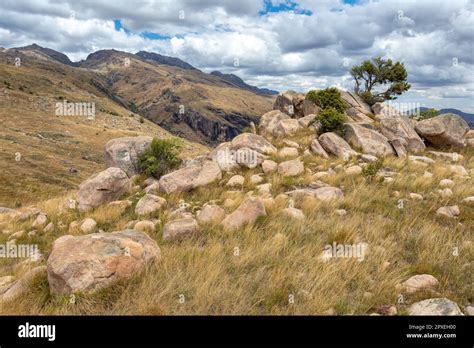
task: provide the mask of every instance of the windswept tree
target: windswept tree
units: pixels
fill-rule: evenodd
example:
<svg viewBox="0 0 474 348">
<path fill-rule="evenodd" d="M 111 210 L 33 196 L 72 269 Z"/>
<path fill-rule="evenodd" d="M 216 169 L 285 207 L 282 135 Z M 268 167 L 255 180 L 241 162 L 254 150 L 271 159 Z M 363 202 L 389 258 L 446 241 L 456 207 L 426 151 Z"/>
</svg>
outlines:
<svg viewBox="0 0 474 348">
<path fill-rule="evenodd" d="M 387 60 L 377 57 L 370 60 L 363 61 L 361 65 L 355 66 L 351 69 L 351 74 L 355 81 L 354 91 L 368 103 L 372 105 L 377 102 L 381 102 L 388 100 L 397 99 L 395 98 L 410 89 L 411 85 L 407 83 L 407 72 L 403 63 L 398 62 L 394 62 L 390 59 Z"/>
</svg>

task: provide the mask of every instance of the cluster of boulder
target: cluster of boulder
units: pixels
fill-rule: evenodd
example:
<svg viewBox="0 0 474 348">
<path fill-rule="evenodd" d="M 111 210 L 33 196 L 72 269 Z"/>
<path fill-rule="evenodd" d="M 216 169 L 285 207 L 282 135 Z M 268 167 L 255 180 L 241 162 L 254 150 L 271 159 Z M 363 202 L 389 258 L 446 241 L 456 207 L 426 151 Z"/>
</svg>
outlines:
<svg viewBox="0 0 474 348">
<path fill-rule="evenodd" d="M 124 196 L 139 195 L 133 210 L 138 220 L 130 221 L 125 230 L 106 232 L 98 229 L 95 221 L 89 218 L 71 223 L 70 230 L 77 229 L 86 234 L 62 236 L 55 241 L 45 267 L 34 272 L 46 271 L 51 292 L 61 294 L 71 294 L 77 292 L 92 292 L 107 286 L 118 280 L 128 278 L 161 258 L 160 247 L 148 234 L 154 232 L 160 220 L 152 217 L 168 209 L 168 203 L 163 195 L 186 192 L 216 182 L 221 182 L 225 174 L 233 175 L 224 184 L 231 190 L 244 187 L 246 178 L 238 173 L 241 168 L 260 168 L 262 173 L 254 175 L 249 179 L 255 190 L 247 193 L 240 203 L 232 198 L 225 199 L 222 207 L 214 202 L 207 202 L 195 212 L 185 201 L 169 214 L 167 223 L 163 227 L 163 242 L 174 242 L 196 235 L 209 224 L 220 224 L 224 230 L 233 231 L 255 222 L 280 200 L 287 202 L 305 199 L 328 203 L 344 199 L 344 191 L 340 188 L 331 186 L 320 180 L 332 172 L 313 172 L 305 166 L 300 152 L 326 158 L 333 156 L 346 160 L 358 159 L 358 164 L 350 164 L 344 168 L 346 175 L 359 175 L 364 166 L 380 157 L 395 155 L 421 165 L 428 165 L 432 158 L 413 155 L 425 151 L 426 145 L 455 147 L 474 146 L 474 134 L 459 116 L 447 114 L 418 122 L 403 116 L 389 106 L 378 103 L 371 107 L 353 93 L 341 91 L 341 96 L 347 106 L 348 122 L 343 136 L 330 132 L 319 134 L 318 115 L 322 108 L 306 99 L 304 94 L 286 90 L 277 97 L 273 110 L 263 115 L 257 131 L 255 126 L 252 132 L 240 134 L 230 141 L 220 144 L 208 154 L 184 162 L 183 167 L 157 179 L 149 178 L 144 181 L 144 187 L 135 185 L 135 178 L 139 173 L 138 158 L 151 144 L 153 138 L 144 136 L 112 139 L 105 146 L 106 169 L 90 177 L 80 185 L 75 199 L 68 199 L 65 207 L 86 212 L 104 205 L 126 209 L 134 204 Z M 313 182 L 306 187 L 299 187 L 273 197 L 271 183 L 265 181 L 266 175 L 277 173 L 283 177 L 296 177 L 303 174 L 312 176 Z M 412 305 L 409 310 L 410 314 L 462 314 L 458 307 L 446 299 L 430 299 Z M 437 286 L 438 282 L 434 277 L 422 275 L 409 279 L 399 286 L 401 290 L 410 293 Z M 46 214 L 36 210 L 25 216 L 15 216 L 19 219 L 34 218 L 33 225 L 41 229 L 52 228 Z M 304 149 L 300 144 L 287 138 L 309 129 L 315 134 L 308 148 Z M 293 221 L 305 220 L 304 212 L 290 205 L 280 212 Z M 433 156 L 456 162 L 463 156 L 455 153 L 432 151 Z M 438 215 L 453 216 L 460 215 L 457 206 L 438 208 Z M 382 169 L 378 174 L 390 181 L 396 173 Z M 453 170 L 463 176 L 470 175 L 462 166 L 452 164 Z M 274 140 L 283 141 L 285 146 L 279 149 L 273 144 Z M 450 182 L 440 183 L 442 190 L 449 190 Z M 347 214 L 343 208 L 334 212 L 339 215 Z M 474 197 L 467 197 L 467 204 L 474 203 Z M 0 280 L 0 296 L 5 285 Z M 225 208 L 236 207 L 232 212 L 227 213 Z M 278 163 L 275 158 L 284 159 Z M 412 199 L 418 198 L 414 192 Z"/>
</svg>

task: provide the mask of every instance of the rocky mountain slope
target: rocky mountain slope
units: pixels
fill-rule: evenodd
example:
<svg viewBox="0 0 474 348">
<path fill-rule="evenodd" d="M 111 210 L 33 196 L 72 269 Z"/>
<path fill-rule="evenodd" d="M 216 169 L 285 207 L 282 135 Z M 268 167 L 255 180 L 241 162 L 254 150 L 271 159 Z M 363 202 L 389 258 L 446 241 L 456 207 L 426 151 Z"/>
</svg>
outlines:
<svg viewBox="0 0 474 348">
<path fill-rule="evenodd" d="M 112 93 L 108 86 L 109 82 L 104 76 L 88 69 L 73 67 L 58 61 L 56 54 L 52 59 L 50 51 L 24 49 L 20 50 L 7 50 L 0 53 L 0 121 L 2 125 L 0 132 L 0 176 L 2 183 L 0 190 L 0 205 L 12 207 L 54 196 L 76 187 L 78 183 L 104 166 L 103 148 L 108 139 L 125 136 L 149 135 L 160 138 L 173 136 L 169 132 L 126 108 L 127 101 Z M 67 116 L 56 115 L 56 104 L 65 102 L 95 103 L 95 115 L 91 119 L 87 115 Z M 203 151 L 207 147 L 185 140 L 184 157 L 194 155 Z M 20 66 L 15 66 L 15 58 L 20 58 Z"/>
<path fill-rule="evenodd" d="M 233 74 L 225 74 L 218 71 L 214 71 L 209 74 L 216 76 L 217 76 L 233 85 L 250 91 L 258 94 L 269 95 L 274 95 L 278 94 L 278 91 L 272 90 L 265 88 L 259 88 L 255 86 L 252 86 L 246 83 L 240 78 L 237 76 Z"/>
<path fill-rule="evenodd" d="M 5 258 L 0 265 L 0 313 L 5 314 L 223 314 L 422 315 L 472 315 L 474 302 L 471 277 L 474 229 L 474 134 L 458 115 L 446 114 L 419 122 L 407 119 L 382 103 L 371 108 L 352 93 L 343 93 L 348 118 L 344 134 L 322 132 L 319 117 L 320 108 L 296 92 L 288 91 L 278 95 L 273 110 L 262 115 L 260 125 L 185 163 L 182 167 L 156 179 L 137 173 L 135 169 L 136 156 L 152 138 L 137 137 L 112 139 L 104 147 L 107 167 L 81 183 L 77 191 L 34 206 L 16 210 L 2 209 L 0 216 L 0 243 L 38 245 L 34 256 L 26 259 Z"/>
</svg>

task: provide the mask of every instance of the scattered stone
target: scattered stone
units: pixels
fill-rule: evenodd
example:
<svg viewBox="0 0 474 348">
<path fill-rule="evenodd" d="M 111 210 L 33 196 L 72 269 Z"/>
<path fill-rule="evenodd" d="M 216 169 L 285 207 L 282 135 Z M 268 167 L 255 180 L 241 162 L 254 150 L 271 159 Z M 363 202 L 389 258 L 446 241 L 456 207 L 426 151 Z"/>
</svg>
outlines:
<svg viewBox="0 0 474 348">
<path fill-rule="evenodd" d="M 151 194 L 145 194 L 137 203 L 135 209 L 135 213 L 140 216 L 154 213 L 162 209 L 167 203 L 165 199 L 161 197 Z"/>
<path fill-rule="evenodd" d="M 422 315 L 437 316 L 444 316 L 463 315 L 458 305 L 454 302 L 446 298 L 432 298 L 417 302 L 411 305 L 408 310 L 408 314 L 412 316 Z"/>
<path fill-rule="evenodd" d="M 155 225 L 152 221 L 148 220 L 141 220 L 143 221 L 139 221 L 134 224 L 133 229 L 140 232 L 149 233 L 153 233 L 155 230 Z"/>
<path fill-rule="evenodd" d="M 362 154 L 361 156 L 361 160 L 364 162 L 368 163 L 372 162 L 376 162 L 378 159 L 377 157 L 372 155 L 366 154 Z"/>
<path fill-rule="evenodd" d="M 449 179 L 443 179 L 439 182 L 439 186 L 444 187 L 453 187 L 454 185 L 454 181 Z"/>
<path fill-rule="evenodd" d="M 427 179 L 431 179 L 433 176 L 433 174 L 427 171 L 425 171 L 422 177 Z"/>
<path fill-rule="evenodd" d="M 269 174 L 274 172 L 277 171 L 278 167 L 278 163 L 275 162 L 270 160 L 264 160 L 266 161 L 262 162 L 262 169 L 265 174 Z"/>
<path fill-rule="evenodd" d="M 289 119 L 290 117 L 286 114 L 282 112 L 279 110 L 275 110 L 268 112 L 263 115 L 262 116 L 260 120 L 260 130 L 261 134 L 266 136 L 274 134 L 273 133 L 273 131 L 278 122 L 285 119 Z"/>
<path fill-rule="evenodd" d="M 97 227 L 97 223 L 94 219 L 90 218 L 86 218 L 82 223 L 80 227 L 81 231 L 87 234 L 93 233 L 95 232 Z"/>
<path fill-rule="evenodd" d="M 469 205 L 470 205 L 474 206 L 474 196 L 470 196 L 465 198 L 462 200 L 462 203 Z"/>
<path fill-rule="evenodd" d="M 358 175 L 362 173 L 362 169 L 361 167 L 357 165 L 355 165 L 348 167 L 345 171 L 345 173 L 348 175 Z"/>
<path fill-rule="evenodd" d="M 49 222 L 43 229 L 43 232 L 50 233 L 54 231 L 55 227 L 54 223 L 53 222 Z"/>
<path fill-rule="evenodd" d="M 111 167 L 103 171 L 92 176 L 84 182 L 80 184 L 76 197 L 80 210 L 85 211 L 95 208 L 103 204 L 116 200 L 131 188 L 131 183 L 127 175 L 121 168 Z"/>
<path fill-rule="evenodd" d="M 449 171 L 452 175 L 457 176 L 468 176 L 469 174 L 465 168 L 463 166 L 459 165 L 449 165 L 448 168 Z"/>
<path fill-rule="evenodd" d="M 408 294 L 412 294 L 419 291 L 426 290 L 434 290 L 438 286 L 439 282 L 436 278 L 428 274 L 423 274 L 419 275 L 415 275 L 411 277 L 407 280 L 398 285 L 398 290 Z"/>
<path fill-rule="evenodd" d="M 321 201 L 326 202 L 337 200 L 344 198 L 344 194 L 342 190 L 335 187 L 331 187 L 323 187 L 315 189 L 313 188 L 309 188 L 297 189 L 292 191 L 286 192 L 289 196 L 293 198 L 300 199 L 307 197 L 313 197 Z"/>
<path fill-rule="evenodd" d="M 243 176 L 239 175 L 233 175 L 229 180 L 226 185 L 228 187 L 234 187 L 238 186 L 242 187 L 244 185 L 245 179 Z"/>
<path fill-rule="evenodd" d="M 264 179 L 259 175 L 255 174 L 256 175 L 252 175 L 249 180 L 252 184 L 257 184 L 261 183 Z"/>
<path fill-rule="evenodd" d="M 336 209 L 335 211 L 336 215 L 340 216 L 344 216 L 347 215 L 347 211 L 344 209 Z"/>
<path fill-rule="evenodd" d="M 48 219 L 47 215 L 43 213 L 40 213 L 33 222 L 32 225 L 33 228 L 40 228 L 44 227 L 47 223 Z"/>
<path fill-rule="evenodd" d="M 52 293 L 68 295 L 79 291 L 89 293 L 103 288 L 120 279 L 128 278 L 143 269 L 147 263 L 160 258 L 160 250 L 156 242 L 144 233 L 131 230 L 124 230 L 108 233 L 100 233 L 78 236 L 65 235 L 59 238 L 54 242 L 52 250 L 47 262 L 48 281 Z"/>
<path fill-rule="evenodd" d="M 283 142 L 283 144 L 289 147 L 293 147 L 297 149 L 301 148 L 300 147 L 300 145 L 296 142 L 288 139 L 284 139 Z"/>
<path fill-rule="evenodd" d="M 286 177 L 290 177 L 299 175 L 303 173 L 304 171 L 304 167 L 303 163 L 299 159 L 295 159 L 295 160 L 286 161 L 279 164 L 278 167 L 278 173 Z"/>
<path fill-rule="evenodd" d="M 29 271 L 19 279 L 12 284 L 10 283 L 5 291 L 0 296 L 0 302 L 8 302 L 16 299 L 27 294 L 30 290 L 29 287 L 33 280 L 35 279 L 46 271 L 46 266 L 39 266 L 34 268 Z"/>
<path fill-rule="evenodd" d="M 212 222 L 216 223 L 222 221 L 225 217 L 225 210 L 220 207 L 216 205 L 208 204 L 206 204 L 198 213 L 196 219 L 197 217 L 197 221 L 201 224 L 212 223 Z"/>
<path fill-rule="evenodd" d="M 269 142 L 261 136 L 255 134 L 249 133 L 243 133 L 232 139 L 230 150 L 237 150 L 241 148 L 248 148 L 262 154 L 266 155 L 270 155 L 276 153 L 277 149 Z"/>
<path fill-rule="evenodd" d="M 453 191 L 451 189 L 447 188 L 443 189 L 440 189 L 437 191 L 439 195 L 443 198 L 448 198 L 452 196 L 453 196 Z"/>
<path fill-rule="evenodd" d="M 445 152 L 433 151 L 429 151 L 427 152 L 437 157 L 449 160 L 453 162 L 455 162 L 462 161 L 464 158 L 465 157 L 455 152 L 449 153 Z"/>
<path fill-rule="evenodd" d="M 303 220 L 305 219 L 305 215 L 304 214 L 300 209 L 293 208 L 289 207 L 291 208 L 286 208 L 281 211 L 281 213 L 285 216 L 295 220 Z"/>
<path fill-rule="evenodd" d="M 227 216 L 222 222 L 222 224 L 226 230 L 235 230 L 240 228 L 246 224 L 251 224 L 255 222 L 259 216 L 266 216 L 265 206 L 262 199 L 253 197 L 247 197 L 235 211 Z"/>
<path fill-rule="evenodd" d="M 163 234 L 163 241 L 170 241 L 181 240 L 185 238 L 189 237 L 197 233 L 199 229 L 198 224 L 196 220 L 192 218 L 185 218 L 166 223 L 164 227 Z"/>
<path fill-rule="evenodd" d="M 261 195 L 266 195 L 271 194 L 271 187 L 272 187 L 271 183 L 265 183 L 267 184 L 262 184 L 257 186 L 256 188 L 260 196 Z"/>
<path fill-rule="evenodd" d="M 460 212 L 459 207 L 456 205 L 452 206 L 448 206 L 439 208 L 436 212 L 437 215 L 440 216 L 445 216 L 451 218 L 458 216 L 459 216 Z"/>
<path fill-rule="evenodd" d="M 160 187 L 158 181 L 147 186 L 146 187 L 144 190 L 144 192 L 148 194 L 148 193 L 153 194 L 158 194 L 160 191 Z"/>
<path fill-rule="evenodd" d="M 436 162 L 432 159 L 428 157 L 424 156 L 417 156 L 411 155 L 408 157 L 409 161 L 414 162 L 418 161 L 419 162 L 427 163 L 428 164 L 432 164 Z"/>
<path fill-rule="evenodd" d="M 283 147 L 278 153 L 279 156 L 284 158 L 287 157 L 297 157 L 299 154 L 297 149 L 293 147 Z"/>
</svg>

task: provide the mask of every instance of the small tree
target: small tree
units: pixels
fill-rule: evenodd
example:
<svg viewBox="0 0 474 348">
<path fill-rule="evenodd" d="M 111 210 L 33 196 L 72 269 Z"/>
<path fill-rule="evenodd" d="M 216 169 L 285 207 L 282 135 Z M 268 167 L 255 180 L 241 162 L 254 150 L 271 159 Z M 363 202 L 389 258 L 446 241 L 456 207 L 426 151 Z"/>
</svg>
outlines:
<svg viewBox="0 0 474 348">
<path fill-rule="evenodd" d="M 161 139 L 157 139 L 155 138 L 148 149 L 144 153 L 140 155 L 138 161 L 140 172 L 144 173 L 148 176 L 159 178 L 171 170 L 176 168 L 180 165 L 181 161 L 178 157 L 178 151 L 181 147 L 181 145 L 177 140 Z"/>
<path fill-rule="evenodd" d="M 364 99 L 368 103 L 372 105 L 378 102 L 382 102 L 385 100 L 392 100 L 397 98 L 395 97 L 410 89 L 411 85 L 407 83 L 407 72 L 403 63 L 397 62 L 395 63 L 390 59 L 385 60 L 377 56 L 371 60 L 367 60 L 358 66 L 354 66 L 351 70 L 351 74 L 355 81 L 354 91 Z"/>
<path fill-rule="evenodd" d="M 306 98 L 319 106 L 323 109 L 329 108 L 330 107 L 344 114 L 345 108 L 345 104 L 341 97 L 341 95 L 338 89 L 333 87 L 331 87 L 318 91 L 312 90 L 307 93 Z"/>
<path fill-rule="evenodd" d="M 345 128 L 344 124 L 346 121 L 346 116 L 342 113 L 331 107 L 324 109 L 319 113 L 318 121 L 322 124 L 320 129 L 321 133 L 330 132 L 336 132 L 343 133 Z"/>
</svg>

